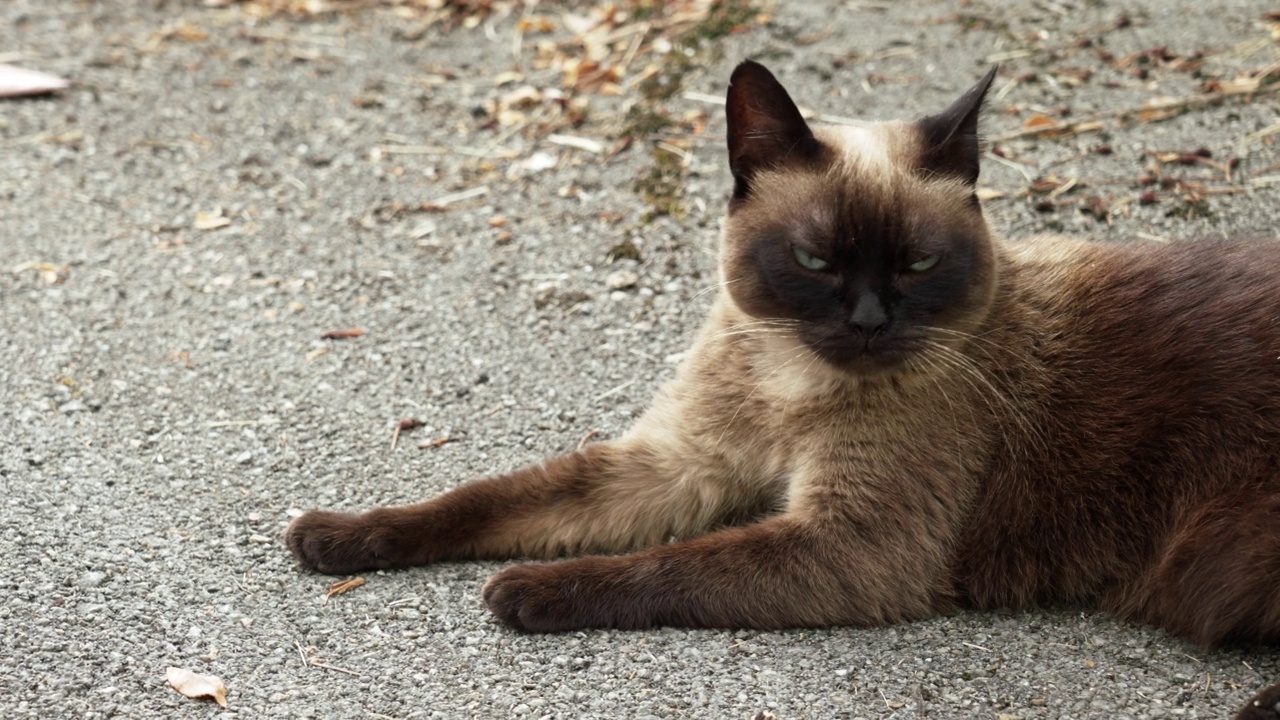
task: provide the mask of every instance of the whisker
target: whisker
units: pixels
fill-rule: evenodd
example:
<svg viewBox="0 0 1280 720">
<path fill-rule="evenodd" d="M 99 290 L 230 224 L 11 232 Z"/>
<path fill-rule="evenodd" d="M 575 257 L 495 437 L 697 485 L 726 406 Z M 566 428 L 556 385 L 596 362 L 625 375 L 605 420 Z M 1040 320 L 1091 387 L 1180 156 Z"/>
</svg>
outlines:
<svg viewBox="0 0 1280 720">
<path fill-rule="evenodd" d="M 710 337 L 710 339 L 717 339 L 726 337 L 751 335 L 762 336 L 779 336 L 794 337 L 794 331 L 787 329 L 755 328 L 745 328 L 747 329 L 729 330 L 722 331 Z"/>
<path fill-rule="evenodd" d="M 981 343 L 983 347 L 998 350 L 1022 362 L 1027 362 L 1034 365 L 1040 363 L 1037 359 L 1025 353 L 998 343 L 984 336 L 999 328 L 989 330 L 981 334 L 974 334 L 950 328 L 931 326 L 922 326 L 925 330 L 967 340 L 972 340 L 977 343 Z"/>
<path fill-rule="evenodd" d="M 793 328 L 801 324 L 798 320 L 781 319 L 763 319 L 732 324 L 709 335 L 707 339 L 717 339 L 737 334 L 761 334 L 786 335 L 795 333 Z"/>
<path fill-rule="evenodd" d="M 713 447 L 713 453 L 718 453 L 721 444 L 725 435 L 736 419 L 746 404 L 763 384 L 783 369 L 807 352 L 809 348 L 801 347 L 795 351 L 784 361 L 767 375 L 756 383 L 735 410 L 733 414 L 725 424 Z"/>
<path fill-rule="evenodd" d="M 698 291 L 691 296 L 680 309 L 676 316 L 679 317 L 700 297 L 710 292 L 718 290 L 727 286 L 732 283 L 740 281 L 745 278 L 735 278 L 728 280 L 720 281 L 713 284 Z"/>
<path fill-rule="evenodd" d="M 930 345 L 940 359 L 971 383 L 978 395 L 988 401 L 988 406 L 995 410 L 990 400 L 998 400 L 1003 406 L 1005 413 L 997 413 L 997 418 L 1002 416 L 1015 423 L 1029 442 L 1037 444 L 1044 450 L 1049 444 L 1037 425 L 1017 403 L 978 365 L 974 359 L 942 343 L 931 342 Z M 989 392 L 983 393 L 976 385 L 977 381 Z"/>
<path fill-rule="evenodd" d="M 941 369 L 937 367 L 937 360 L 930 355 L 923 353 L 906 357 L 906 363 L 909 369 L 916 373 L 935 378 L 941 373 Z M 960 428 L 956 412 L 955 403 L 947 391 L 943 383 L 934 382 L 949 410 L 954 428 L 958 433 Z M 957 467 L 964 468 L 960 442 L 953 447 L 955 455 L 954 459 Z M 965 404 L 972 421 L 977 426 L 977 420 L 971 404 Z"/>
</svg>

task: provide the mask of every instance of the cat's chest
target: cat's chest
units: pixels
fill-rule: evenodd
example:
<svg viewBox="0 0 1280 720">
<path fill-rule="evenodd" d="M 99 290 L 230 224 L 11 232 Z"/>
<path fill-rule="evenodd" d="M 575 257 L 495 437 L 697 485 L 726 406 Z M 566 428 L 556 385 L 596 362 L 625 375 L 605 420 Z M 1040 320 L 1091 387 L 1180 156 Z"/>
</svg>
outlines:
<svg viewBox="0 0 1280 720">
<path fill-rule="evenodd" d="M 924 465 L 969 473 L 983 430 L 983 405 L 967 395 L 972 385 L 942 388 L 937 382 L 883 377 L 870 380 L 852 377 L 829 365 L 792 338 L 768 334 L 756 342 L 712 344 L 701 353 L 666 395 L 680 406 L 663 424 L 697 447 L 698 453 L 729 465 L 732 473 L 774 478 L 795 474 L 799 468 L 829 469 L 831 474 L 884 475 Z"/>
<path fill-rule="evenodd" d="M 930 396 L 927 388 L 831 382 L 824 385 L 802 380 L 800 384 L 775 386 L 757 391 L 762 398 L 752 414 L 751 428 L 743 427 L 742 444 L 766 454 L 768 466 L 789 468 L 790 474 L 821 472 L 832 475 L 889 477 L 924 466 L 965 474 L 975 471 L 973 460 L 980 455 L 981 427 L 971 408 L 950 407 L 947 401 Z"/>
</svg>

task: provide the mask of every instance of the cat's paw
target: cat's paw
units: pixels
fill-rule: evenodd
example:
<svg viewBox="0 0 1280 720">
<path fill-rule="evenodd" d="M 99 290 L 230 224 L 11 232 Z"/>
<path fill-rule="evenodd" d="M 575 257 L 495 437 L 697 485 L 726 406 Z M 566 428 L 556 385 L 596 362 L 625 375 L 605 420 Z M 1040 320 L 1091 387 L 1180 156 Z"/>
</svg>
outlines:
<svg viewBox="0 0 1280 720">
<path fill-rule="evenodd" d="M 335 575 L 396 566 L 387 527 L 374 513 L 357 514 L 312 510 L 295 519 L 286 530 L 285 536 L 288 547 L 301 565 L 320 572 Z"/>
<path fill-rule="evenodd" d="M 542 564 L 528 564 L 509 567 L 492 576 L 483 587 L 482 596 L 488 608 L 499 620 L 516 629 L 527 632 L 552 632 L 577 628 L 567 616 L 568 607 L 561 597 L 564 589 L 556 565 Z"/>
<path fill-rule="evenodd" d="M 527 632 L 555 632 L 591 628 L 644 629 L 655 625 L 654 608 L 628 581 L 626 558 L 589 557 L 555 563 L 518 565 L 506 568 L 490 578 L 482 590 L 483 601 L 497 618 L 511 627 Z"/>
<path fill-rule="evenodd" d="M 481 592 L 484 602 L 496 617 L 513 628 L 527 632 L 557 632 L 587 628 L 613 626 L 609 588 L 602 587 L 585 567 L 586 561 L 579 560 L 556 563 L 516 565 L 505 569 L 490 578 Z"/>
</svg>

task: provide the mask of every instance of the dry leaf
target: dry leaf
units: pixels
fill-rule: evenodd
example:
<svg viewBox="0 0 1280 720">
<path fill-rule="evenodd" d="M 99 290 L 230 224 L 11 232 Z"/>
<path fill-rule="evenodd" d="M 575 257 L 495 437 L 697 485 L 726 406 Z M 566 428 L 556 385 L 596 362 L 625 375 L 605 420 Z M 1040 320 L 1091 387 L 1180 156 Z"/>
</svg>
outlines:
<svg viewBox="0 0 1280 720">
<path fill-rule="evenodd" d="M 198 27 L 186 23 L 182 23 L 170 29 L 165 34 L 166 37 L 190 42 L 201 41 L 207 39 L 208 35 L 205 31 Z"/>
<path fill-rule="evenodd" d="M 981 201 L 987 201 L 1002 198 L 1006 196 L 1005 192 L 991 188 L 983 187 L 979 187 L 976 191 L 977 198 Z"/>
<path fill-rule="evenodd" d="M 1023 124 L 1023 129 L 1025 130 L 1047 135 L 1055 132 L 1060 129 L 1060 124 L 1056 121 L 1048 116 L 1037 112 L 1026 119 Z"/>
<path fill-rule="evenodd" d="M 566 29 L 575 34 L 581 35 L 586 33 L 595 27 L 598 23 L 596 19 L 579 15 L 566 14 L 562 15 L 562 23 Z"/>
<path fill-rule="evenodd" d="M 533 33 L 540 32 L 545 33 L 555 31 L 555 24 L 548 18 L 540 16 L 531 16 L 522 19 L 517 22 L 517 28 L 520 32 L 529 33 Z"/>
<path fill-rule="evenodd" d="M 1151 122 L 1166 119 L 1178 114 L 1184 108 L 1185 104 L 1175 97 L 1169 96 L 1160 96 L 1151 98 L 1144 102 L 1138 116 L 1141 123 Z"/>
<path fill-rule="evenodd" d="M 1221 81 L 1216 88 L 1225 94 L 1244 94 L 1256 92 L 1261 88 L 1265 76 L 1253 76 L 1245 75 L 1229 80 Z"/>
<path fill-rule="evenodd" d="M 1044 194 L 1054 192 L 1061 194 L 1060 189 L 1075 183 L 1056 176 L 1049 176 L 1036 179 L 1029 187 L 1030 192 L 1037 194 Z"/>
<path fill-rule="evenodd" d="M 228 226 L 232 222 L 230 218 L 223 216 L 221 207 L 211 212 L 197 212 L 194 224 L 195 229 L 202 230 L 212 230 Z"/>
<path fill-rule="evenodd" d="M 547 137 L 547 141 L 556 144 L 575 148 L 597 154 L 603 153 L 606 148 L 602 143 L 588 138 L 556 134 L 552 134 Z"/>
<path fill-rule="evenodd" d="M 351 328 L 330 330 L 321 335 L 321 339 L 347 339 L 361 337 L 364 333 L 363 329 L 356 327 Z"/>
<path fill-rule="evenodd" d="M 0 97 L 15 97 L 48 94 L 68 87 L 68 82 L 61 78 L 44 73 L 7 65 L 0 65 Z"/>
<path fill-rule="evenodd" d="M 34 270 L 38 271 L 43 281 L 47 284 L 57 284 L 65 282 L 69 278 L 70 270 L 69 266 L 59 266 L 55 264 L 46 262 L 27 262 L 14 267 L 12 271 L 15 275 L 28 270 Z"/>
<path fill-rule="evenodd" d="M 505 71 L 494 76 L 493 81 L 494 85 L 499 86 L 507 84 L 521 82 L 524 78 L 523 73 L 516 71 Z"/>
<path fill-rule="evenodd" d="M 542 99 L 542 95 L 541 91 L 530 85 L 525 85 L 503 95 L 499 100 L 501 109 L 518 108 L 528 108 L 537 105 Z"/>
<path fill-rule="evenodd" d="M 548 153 L 539 151 L 519 163 L 519 166 L 531 172 L 538 172 L 552 168 L 556 166 L 558 162 L 558 158 Z"/>
<path fill-rule="evenodd" d="M 366 584 L 366 580 L 362 577 L 355 577 L 348 579 L 335 582 L 330 585 L 327 590 L 324 597 L 325 601 L 334 596 L 344 594 Z"/>
<path fill-rule="evenodd" d="M 218 677 L 198 674 L 183 668 L 173 667 L 168 667 L 166 671 L 166 679 L 173 688 L 186 697 L 193 699 L 210 698 L 223 708 L 227 709 L 226 694 L 227 690 L 222 680 Z"/>
</svg>

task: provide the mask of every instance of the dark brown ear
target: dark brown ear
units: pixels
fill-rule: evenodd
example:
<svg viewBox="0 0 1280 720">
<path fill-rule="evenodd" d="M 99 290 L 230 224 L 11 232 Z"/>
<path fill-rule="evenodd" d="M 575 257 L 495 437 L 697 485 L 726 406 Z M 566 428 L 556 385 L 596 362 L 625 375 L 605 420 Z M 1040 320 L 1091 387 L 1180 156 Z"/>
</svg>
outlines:
<svg viewBox="0 0 1280 720">
<path fill-rule="evenodd" d="M 929 116 L 919 121 L 918 125 L 924 137 L 926 147 L 922 161 L 922 168 L 930 172 L 958 177 L 975 186 L 979 173 L 979 147 L 978 120 L 983 100 L 998 70 L 998 66 L 993 66 L 979 82 L 967 91 L 948 108 L 939 114 Z"/>
<path fill-rule="evenodd" d="M 797 160 L 807 160 L 817 155 L 819 145 L 787 92 L 770 71 L 760 64 L 749 60 L 738 65 L 731 76 L 726 105 L 727 113 L 729 162 L 735 181 L 734 198 L 741 199 L 748 195 L 753 177 L 761 170 Z"/>
</svg>

